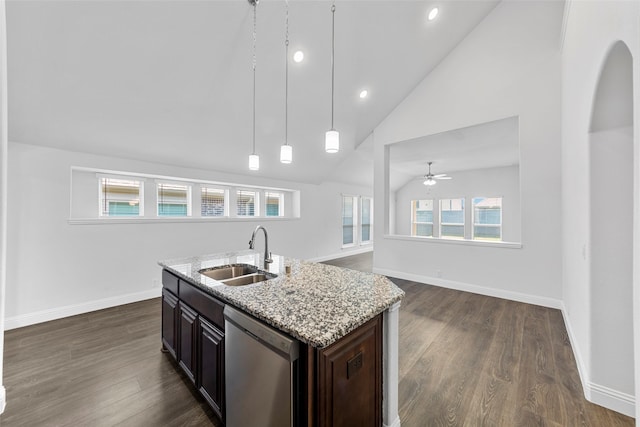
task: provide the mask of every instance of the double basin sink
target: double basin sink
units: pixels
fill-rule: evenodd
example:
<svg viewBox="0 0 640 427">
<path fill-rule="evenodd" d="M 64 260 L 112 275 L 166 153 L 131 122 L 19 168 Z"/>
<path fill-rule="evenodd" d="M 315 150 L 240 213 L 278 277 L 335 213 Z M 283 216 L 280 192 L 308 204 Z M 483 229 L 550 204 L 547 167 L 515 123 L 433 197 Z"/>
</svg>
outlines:
<svg viewBox="0 0 640 427">
<path fill-rule="evenodd" d="M 252 265 L 246 264 L 235 264 L 231 265 L 216 267 L 200 270 L 199 273 L 215 280 L 219 281 L 228 286 L 242 286 L 262 282 L 277 277 L 277 275 L 263 271 Z"/>
</svg>

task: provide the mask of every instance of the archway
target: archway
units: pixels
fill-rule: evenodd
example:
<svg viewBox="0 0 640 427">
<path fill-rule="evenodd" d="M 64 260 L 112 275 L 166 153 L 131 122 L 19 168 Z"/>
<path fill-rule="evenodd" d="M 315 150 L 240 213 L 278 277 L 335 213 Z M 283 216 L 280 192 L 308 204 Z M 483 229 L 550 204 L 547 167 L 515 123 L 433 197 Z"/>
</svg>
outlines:
<svg viewBox="0 0 640 427">
<path fill-rule="evenodd" d="M 606 59 L 598 83 L 593 106 L 589 138 L 590 168 L 590 236 L 591 258 L 590 268 L 591 314 L 591 383 L 594 388 L 609 389 L 628 396 L 634 396 L 633 291 L 633 208 L 634 203 L 633 182 L 633 69 L 631 52 L 623 42 L 617 42 L 611 49 Z"/>
</svg>

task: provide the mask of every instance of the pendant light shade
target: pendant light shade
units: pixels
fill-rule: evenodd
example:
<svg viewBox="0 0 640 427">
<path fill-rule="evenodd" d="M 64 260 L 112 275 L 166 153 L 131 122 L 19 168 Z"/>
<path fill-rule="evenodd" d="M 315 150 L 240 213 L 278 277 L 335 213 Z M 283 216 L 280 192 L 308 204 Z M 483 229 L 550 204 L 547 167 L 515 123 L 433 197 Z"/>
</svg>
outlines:
<svg viewBox="0 0 640 427">
<path fill-rule="evenodd" d="M 281 146 L 280 155 L 280 161 L 285 164 L 288 164 L 292 163 L 292 146 L 290 145 L 283 145 Z"/>
<path fill-rule="evenodd" d="M 291 164 L 293 155 L 292 150 L 292 146 L 288 144 L 288 64 L 289 60 L 288 56 L 289 38 L 289 7 L 288 0 L 285 0 L 286 9 L 285 22 L 285 130 L 284 128 L 285 138 L 284 145 L 281 146 L 280 155 L 280 160 L 282 164 Z"/>
<path fill-rule="evenodd" d="M 249 169 L 253 171 L 259 170 L 259 157 L 256 153 L 255 147 L 256 145 L 256 36 L 257 8 L 258 0 L 249 0 L 249 2 L 253 7 L 253 56 L 252 60 L 253 80 L 253 97 L 252 101 L 253 123 L 252 122 L 253 128 L 252 153 L 249 157 Z"/>
<path fill-rule="evenodd" d="M 334 74 L 335 69 L 334 64 L 335 26 L 335 4 L 332 4 L 331 13 L 332 11 L 332 30 L 331 53 L 331 129 L 325 133 L 325 151 L 328 153 L 337 153 L 339 150 L 339 133 L 334 127 Z"/>
<path fill-rule="evenodd" d="M 339 150 L 339 132 L 334 129 L 330 129 L 332 130 L 327 131 L 325 137 L 325 151 L 328 153 L 337 153 Z"/>
<path fill-rule="evenodd" d="M 256 154 L 251 154 L 249 157 L 249 169 L 252 170 L 259 170 L 259 156 Z"/>
</svg>

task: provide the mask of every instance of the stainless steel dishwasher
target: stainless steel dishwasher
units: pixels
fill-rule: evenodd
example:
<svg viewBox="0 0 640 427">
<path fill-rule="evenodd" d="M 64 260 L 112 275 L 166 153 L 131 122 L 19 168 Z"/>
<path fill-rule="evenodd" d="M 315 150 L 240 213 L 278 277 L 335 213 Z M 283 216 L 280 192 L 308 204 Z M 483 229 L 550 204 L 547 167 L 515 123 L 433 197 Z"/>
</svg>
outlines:
<svg viewBox="0 0 640 427">
<path fill-rule="evenodd" d="M 227 305 L 224 310 L 225 326 L 225 359 L 226 427 L 274 427 L 295 426 L 298 415 L 298 370 L 299 342 L 239 311 Z"/>
</svg>

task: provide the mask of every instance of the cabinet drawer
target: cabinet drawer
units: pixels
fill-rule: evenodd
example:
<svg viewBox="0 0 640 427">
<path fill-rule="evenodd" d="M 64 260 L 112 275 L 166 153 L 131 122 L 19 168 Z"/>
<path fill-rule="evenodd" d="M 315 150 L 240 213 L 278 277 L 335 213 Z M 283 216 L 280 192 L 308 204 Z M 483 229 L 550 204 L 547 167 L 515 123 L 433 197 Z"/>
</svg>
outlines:
<svg viewBox="0 0 640 427">
<path fill-rule="evenodd" d="M 162 270 L 162 283 L 164 287 L 174 293 L 174 295 L 179 295 L 179 279 L 175 276 L 166 270 Z"/>
<path fill-rule="evenodd" d="M 220 330 L 224 331 L 224 316 L 223 318 L 224 303 L 206 294 L 187 282 L 180 280 L 179 289 L 179 298 L 190 306 L 200 314 L 217 326 Z"/>
</svg>

